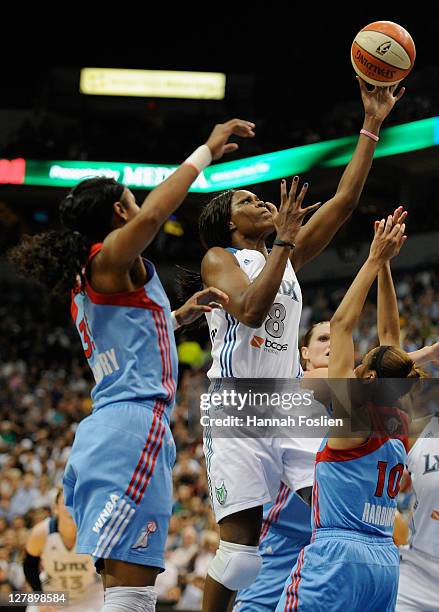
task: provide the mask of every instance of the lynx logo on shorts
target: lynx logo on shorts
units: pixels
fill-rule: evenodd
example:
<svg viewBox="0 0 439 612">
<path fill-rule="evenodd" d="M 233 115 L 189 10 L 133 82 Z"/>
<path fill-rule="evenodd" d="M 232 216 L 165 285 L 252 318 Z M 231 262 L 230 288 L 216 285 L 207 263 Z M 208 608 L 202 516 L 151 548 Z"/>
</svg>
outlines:
<svg viewBox="0 0 439 612">
<path fill-rule="evenodd" d="M 145 529 L 143 529 L 137 541 L 132 547 L 133 549 L 144 548 L 148 547 L 148 539 L 151 534 L 157 531 L 157 525 L 155 521 L 149 521 Z"/>
<path fill-rule="evenodd" d="M 220 488 L 215 487 L 216 498 L 217 498 L 219 504 L 224 505 L 226 501 L 227 497 L 227 489 L 226 489 L 224 481 L 223 481 Z"/>
</svg>

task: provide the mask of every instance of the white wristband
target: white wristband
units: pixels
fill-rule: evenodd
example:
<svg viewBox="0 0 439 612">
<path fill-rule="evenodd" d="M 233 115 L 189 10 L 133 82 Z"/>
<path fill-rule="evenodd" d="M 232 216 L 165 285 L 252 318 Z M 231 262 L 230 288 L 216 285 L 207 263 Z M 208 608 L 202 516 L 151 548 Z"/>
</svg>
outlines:
<svg viewBox="0 0 439 612">
<path fill-rule="evenodd" d="M 181 327 L 181 326 L 178 322 L 175 313 L 175 311 L 172 311 L 171 314 L 171 319 L 174 331 L 175 331 Z"/>
<path fill-rule="evenodd" d="M 212 155 L 210 150 L 207 145 L 202 145 L 195 150 L 182 164 L 189 165 L 195 168 L 198 173 L 201 173 L 212 161 Z"/>
</svg>

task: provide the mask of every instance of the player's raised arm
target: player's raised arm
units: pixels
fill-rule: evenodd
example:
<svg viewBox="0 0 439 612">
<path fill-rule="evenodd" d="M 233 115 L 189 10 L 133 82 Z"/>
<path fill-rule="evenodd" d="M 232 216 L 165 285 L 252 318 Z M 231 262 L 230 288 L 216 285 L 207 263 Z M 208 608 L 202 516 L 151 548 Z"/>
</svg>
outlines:
<svg viewBox="0 0 439 612">
<path fill-rule="evenodd" d="M 378 274 L 377 315 L 377 326 L 379 345 L 396 346 L 400 346 L 400 323 L 397 299 L 390 266 L 390 261 L 387 261 L 381 268 Z M 392 221 L 393 225 L 404 223 L 407 213 L 402 206 L 394 211 Z M 379 222 L 375 221 L 375 231 L 378 229 Z"/>
<path fill-rule="evenodd" d="M 303 227 L 298 234 L 296 241 L 296 248 L 292 256 L 292 262 L 296 271 L 309 261 L 318 255 L 329 243 L 340 228 L 348 219 L 358 204 L 363 188 L 371 167 L 381 125 L 390 112 L 397 101 L 401 98 L 405 90 L 404 86 L 396 93 L 396 86 L 386 87 L 375 87 L 372 91 L 368 90 L 366 83 L 358 77 L 365 114 L 363 125 L 355 151 L 341 178 L 335 195 L 323 205 Z"/>
<path fill-rule="evenodd" d="M 239 146 L 235 143 L 228 143 L 229 138 L 233 135 L 244 137 L 253 137 L 255 124 L 239 119 L 233 119 L 225 123 L 216 125 L 205 144 L 194 152 L 175 172 L 149 194 L 143 203 L 138 213 L 130 219 L 121 227 L 110 233 L 106 238 L 100 254 L 100 265 L 106 268 L 130 269 L 134 260 L 141 254 L 154 238 L 165 220 L 179 207 L 186 195 L 189 188 L 200 172 L 214 160 L 218 160 L 226 153 L 236 150 Z M 114 205 L 123 209 L 121 202 Z"/>
<path fill-rule="evenodd" d="M 360 270 L 333 316 L 331 320 L 331 349 L 329 359 L 329 378 L 344 378 L 353 376 L 354 362 L 354 349 L 352 333 L 359 319 L 370 288 L 383 264 L 398 253 L 406 238 L 404 234 L 405 224 L 393 226 L 392 217 L 388 216 L 387 220 L 381 219 L 372 242 L 369 255 L 365 263 Z"/>
</svg>

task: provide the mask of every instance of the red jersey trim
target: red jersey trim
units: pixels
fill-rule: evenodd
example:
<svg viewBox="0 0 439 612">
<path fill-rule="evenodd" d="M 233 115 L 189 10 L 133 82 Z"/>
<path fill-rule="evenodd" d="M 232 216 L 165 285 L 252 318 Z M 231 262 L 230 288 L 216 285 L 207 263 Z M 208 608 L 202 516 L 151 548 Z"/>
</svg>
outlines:
<svg viewBox="0 0 439 612">
<path fill-rule="evenodd" d="M 90 250 L 87 260 L 87 265 L 89 264 L 92 259 L 96 256 L 98 252 L 102 249 L 103 244 L 102 242 L 100 243 L 93 244 Z"/>
<path fill-rule="evenodd" d="M 76 321 L 78 313 L 78 307 L 75 302 L 75 295 L 76 295 L 72 290 L 71 299 L 71 315 L 74 322 L 75 324 L 76 322 Z"/>
<path fill-rule="evenodd" d="M 144 287 L 131 291 L 111 293 L 101 293 L 94 290 L 91 286 L 87 278 L 85 276 L 85 291 L 87 295 L 94 304 L 101 305 L 107 305 L 129 307 L 134 307 L 160 312 L 164 309 L 148 297 Z M 96 243 L 91 248 L 87 262 L 87 266 L 94 257 L 98 254 L 104 243 Z M 145 260 L 150 276 L 150 280 L 155 271 L 153 266 L 150 261 Z"/>
<path fill-rule="evenodd" d="M 390 438 L 378 438 L 370 436 L 366 442 L 357 447 L 348 449 L 336 449 L 328 447 L 328 441 L 322 451 L 317 452 L 316 459 L 316 463 L 323 462 L 337 462 L 354 460 L 372 453 L 379 449 Z"/>
<path fill-rule="evenodd" d="M 407 453 L 409 452 L 408 429 L 408 417 L 406 413 L 397 407 L 387 407 L 381 406 L 378 408 L 371 404 L 367 406 L 371 421 L 372 431 L 370 436 L 364 443 L 357 447 L 345 449 L 336 449 L 330 448 L 327 442 L 323 450 L 318 452 L 316 456 L 316 464 L 320 461 L 336 462 L 339 461 L 349 461 L 372 453 L 379 449 L 386 441 L 394 439 L 401 441 Z M 387 433 L 385 419 L 393 416 L 399 418 L 401 425 L 402 433 L 392 435 Z"/>
</svg>

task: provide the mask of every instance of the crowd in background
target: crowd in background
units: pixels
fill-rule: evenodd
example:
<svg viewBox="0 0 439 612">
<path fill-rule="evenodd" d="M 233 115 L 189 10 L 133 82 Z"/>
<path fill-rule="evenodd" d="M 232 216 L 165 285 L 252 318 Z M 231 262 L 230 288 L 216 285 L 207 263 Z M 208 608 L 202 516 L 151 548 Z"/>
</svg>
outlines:
<svg viewBox="0 0 439 612">
<path fill-rule="evenodd" d="M 91 411 L 90 388 L 92 383 L 76 331 L 65 314 L 68 309 L 49 300 L 44 292 L 34 285 L 15 280 L 0 282 L 1 299 L 0 310 L 0 594 L 25 589 L 22 565 L 24 547 L 30 528 L 49 514 L 73 441 L 77 424 Z M 196 417 L 199 409 L 199 397 L 206 387 L 206 374 L 210 358 L 207 329 L 181 332 L 177 339 L 181 368 L 176 404 L 172 418 L 172 428 L 177 447 L 177 460 L 174 471 L 174 505 L 166 551 L 166 570 L 157 580 L 159 599 L 175 603 L 176 609 L 199 609 L 207 566 L 218 546 L 218 531 L 210 506 L 202 443 L 202 432 Z M 402 330 L 401 345 L 409 351 L 437 341 L 439 334 L 439 277 L 435 271 L 429 269 L 395 276 Z M 346 289 L 346 284 L 305 286 L 301 333 L 305 332 L 312 322 L 329 319 Z M 376 344 L 376 307 L 372 296 L 366 306 L 356 337 L 358 357 Z M 432 363 L 431 372 L 437 374 L 437 364 Z"/>
</svg>

